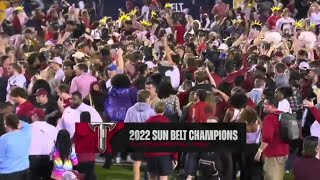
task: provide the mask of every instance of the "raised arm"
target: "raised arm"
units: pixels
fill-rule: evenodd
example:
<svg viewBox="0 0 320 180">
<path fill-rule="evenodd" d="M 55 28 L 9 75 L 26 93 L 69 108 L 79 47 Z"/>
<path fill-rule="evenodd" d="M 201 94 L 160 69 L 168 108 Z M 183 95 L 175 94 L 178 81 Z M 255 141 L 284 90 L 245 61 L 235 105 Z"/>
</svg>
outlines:
<svg viewBox="0 0 320 180">
<path fill-rule="evenodd" d="M 206 71 L 209 79 L 210 84 L 214 86 L 215 87 L 217 87 L 216 83 L 211 74 L 208 68 L 209 67 L 206 67 Z"/>
<path fill-rule="evenodd" d="M 117 50 L 118 58 L 117 63 L 118 67 L 122 70 L 124 70 L 124 64 L 123 55 L 123 51 L 121 48 Z"/>
</svg>

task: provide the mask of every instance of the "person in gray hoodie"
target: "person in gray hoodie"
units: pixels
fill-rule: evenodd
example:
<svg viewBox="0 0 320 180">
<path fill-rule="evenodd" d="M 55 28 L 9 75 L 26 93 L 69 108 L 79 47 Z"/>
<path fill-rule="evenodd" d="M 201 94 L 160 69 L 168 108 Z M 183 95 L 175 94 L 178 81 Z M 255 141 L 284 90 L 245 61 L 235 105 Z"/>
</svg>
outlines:
<svg viewBox="0 0 320 180">
<path fill-rule="evenodd" d="M 152 109 L 150 104 L 149 103 L 150 96 L 150 92 L 146 90 L 139 90 L 137 96 L 137 103 L 136 103 L 131 107 L 127 110 L 124 122 L 127 123 L 143 123 L 150 117 L 154 115 L 155 115 L 155 113 L 154 109 Z"/>
<path fill-rule="evenodd" d="M 137 96 L 137 103 L 136 103 L 131 107 L 130 107 L 126 113 L 125 119 L 124 122 L 127 123 L 143 123 L 152 116 L 156 115 L 155 110 L 151 108 L 150 101 L 150 92 L 147 90 L 139 90 Z M 140 179 L 140 169 L 142 161 L 144 157 L 142 153 L 133 153 L 131 158 L 132 158 L 134 162 L 133 161 L 134 180 L 136 180 Z"/>
</svg>

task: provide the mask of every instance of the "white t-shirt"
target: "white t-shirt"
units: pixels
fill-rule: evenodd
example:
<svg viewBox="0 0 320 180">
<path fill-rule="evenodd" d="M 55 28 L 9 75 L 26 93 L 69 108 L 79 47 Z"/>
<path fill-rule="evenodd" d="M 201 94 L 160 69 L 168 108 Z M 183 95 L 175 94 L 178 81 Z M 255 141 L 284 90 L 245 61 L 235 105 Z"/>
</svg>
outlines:
<svg viewBox="0 0 320 180">
<path fill-rule="evenodd" d="M 173 66 L 173 70 L 171 71 L 169 70 L 165 72 L 165 76 L 170 77 L 172 87 L 176 90 L 179 88 L 180 82 L 180 72 L 178 67 L 177 66 Z"/>
<path fill-rule="evenodd" d="M 278 19 L 276 23 L 276 25 L 277 29 L 282 30 L 282 31 L 286 29 L 291 29 L 289 30 L 293 29 L 291 28 L 293 24 L 296 21 L 290 17 L 283 17 L 279 19 Z"/>
<path fill-rule="evenodd" d="M 64 111 L 62 115 L 62 117 L 59 121 L 57 125 L 57 128 L 58 130 L 65 129 L 69 132 L 72 138 L 75 132 L 75 123 L 80 122 L 80 114 L 85 111 L 89 112 L 91 117 L 91 122 L 103 122 L 101 117 L 99 113 L 94 108 L 83 103 L 76 109 L 72 109 L 71 107 L 67 107 Z"/>
<path fill-rule="evenodd" d="M 286 113 L 292 113 L 291 107 L 289 101 L 286 99 L 284 99 L 278 103 L 278 110 Z"/>
<path fill-rule="evenodd" d="M 145 20 L 149 20 L 149 16 L 150 8 L 147 6 L 145 5 L 142 7 L 141 14 L 144 14 L 145 12 L 144 18 Z"/>
<path fill-rule="evenodd" d="M 310 19 L 310 23 L 312 24 L 319 25 L 320 23 L 320 12 L 316 13 L 311 13 L 311 15 L 309 19 Z"/>
<path fill-rule="evenodd" d="M 26 90 L 27 82 L 25 76 L 22 74 L 16 74 L 18 75 L 14 75 L 9 78 L 7 86 L 7 97 L 6 101 L 9 101 L 11 90 L 11 88 L 17 86 L 15 87 L 25 88 Z"/>
<path fill-rule="evenodd" d="M 49 155 L 54 147 L 58 132 L 56 128 L 53 126 L 44 121 L 36 121 L 31 124 L 32 130 L 32 135 L 30 148 L 29 155 Z"/>
<path fill-rule="evenodd" d="M 95 29 L 91 31 L 91 37 L 96 40 L 102 39 L 101 38 L 101 31 L 97 29 Z"/>
</svg>

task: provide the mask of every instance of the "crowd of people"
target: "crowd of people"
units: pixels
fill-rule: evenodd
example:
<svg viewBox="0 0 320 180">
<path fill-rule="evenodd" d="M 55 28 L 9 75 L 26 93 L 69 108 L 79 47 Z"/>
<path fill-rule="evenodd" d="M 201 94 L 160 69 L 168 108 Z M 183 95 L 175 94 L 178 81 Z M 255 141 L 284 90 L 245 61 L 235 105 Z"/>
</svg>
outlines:
<svg viewBox="0 0 320 180">
<path fill-rule="evenodd" d="M 76 154 L 74 148 L 75 122 L 171 123 L 246 123 L 246 152 L 237 151 L 221 153 L 181 153 L 169 152 L 100 154 L 105 159 L 104 168 L 110 168 L 111 164 L 126 161 L 133 163 L 133 180 L 142 179 L 141 167 L 146 163 L 145 179 L 156 180 L 167 180 L 178 168 L 181 179 L 228 180 L 283 180 L 286 173 L 292 174 L 296 180 L 317 180 L 320 176 L 319 144 L 320 130 L 320 53 L 319 48 L 320 6 L 316 0 L 244 0 L 242 6 L 234 9 L 220 0 L 212 8 L 201 7 L 197 17 L 191 16 L 188 8 L 180 12 L 174 12 L 169 0 L 144 0 L 143 7 L 135 6 L 135 1 L 128 0 L 125 8 L 119 10 L 119 18 L 100 17 L 87 1 L 73 4 L 66 0 L 60 0 L 50 5 L 35 1 L 33 12 L 26 12 L 18 1 L 0 1 L 0 19 L 1 23 L 0 44 L 0 180 L 20 180 L 75 179 L 96 180 L 95 162 L 98 155 L 93 153 Z M 299 138 L 288 141 L 283 138 L 281 128 L 283 114 L 294 119 L 299 126 Z M 80 132 L 77 137 L 87 136 Z"/>
</svg>

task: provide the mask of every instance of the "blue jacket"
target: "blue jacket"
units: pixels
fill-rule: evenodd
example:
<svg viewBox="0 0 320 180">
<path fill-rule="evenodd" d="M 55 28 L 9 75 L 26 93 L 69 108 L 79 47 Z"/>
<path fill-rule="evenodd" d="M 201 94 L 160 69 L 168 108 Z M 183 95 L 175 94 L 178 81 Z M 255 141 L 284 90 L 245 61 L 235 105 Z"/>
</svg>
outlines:
<svg viewBox="0 0 320 180">
<path fill-rule="evenodd" d="M 248 98 L 249 96 L 255 104 L 258 104 L 262 97 L 263 90 L 261 89 L 253 88 L 255 89 L 253 89 L 249 92 L 247 94 Z"/>
<path fill-rule="evenodd" d="M 0 174 L 7 174 L 21 171 L 25 170 L 29 168 L 29 152 L 31 141 L 31 126 L 27 123 L 25 122 L 19 121 L 22 122 L 22 129 L 17 131 L 7 133 L 0 137 Z"/>
<path fill-rule="evenodd" d="M 140 102 L 137 102 L 136 104 L 129 108 L 126 114 L 124 122 L 129 123 L 143 123 L 152 116 L 153 116 L 156 114 L 154 110 L 153 110 L 149 104 Z"/>
<path fill-rule="evenodd" d="M 125 118 L 126 113 L 129 108 L 135 104 L 137 95 L 137 90 L 134 88 L 118 88 L 112 87 L 109 91 L 104 106 L 104 111 L 106 115 L 107 119 L 113 122 L 123 122 Z"/>
</svg>

